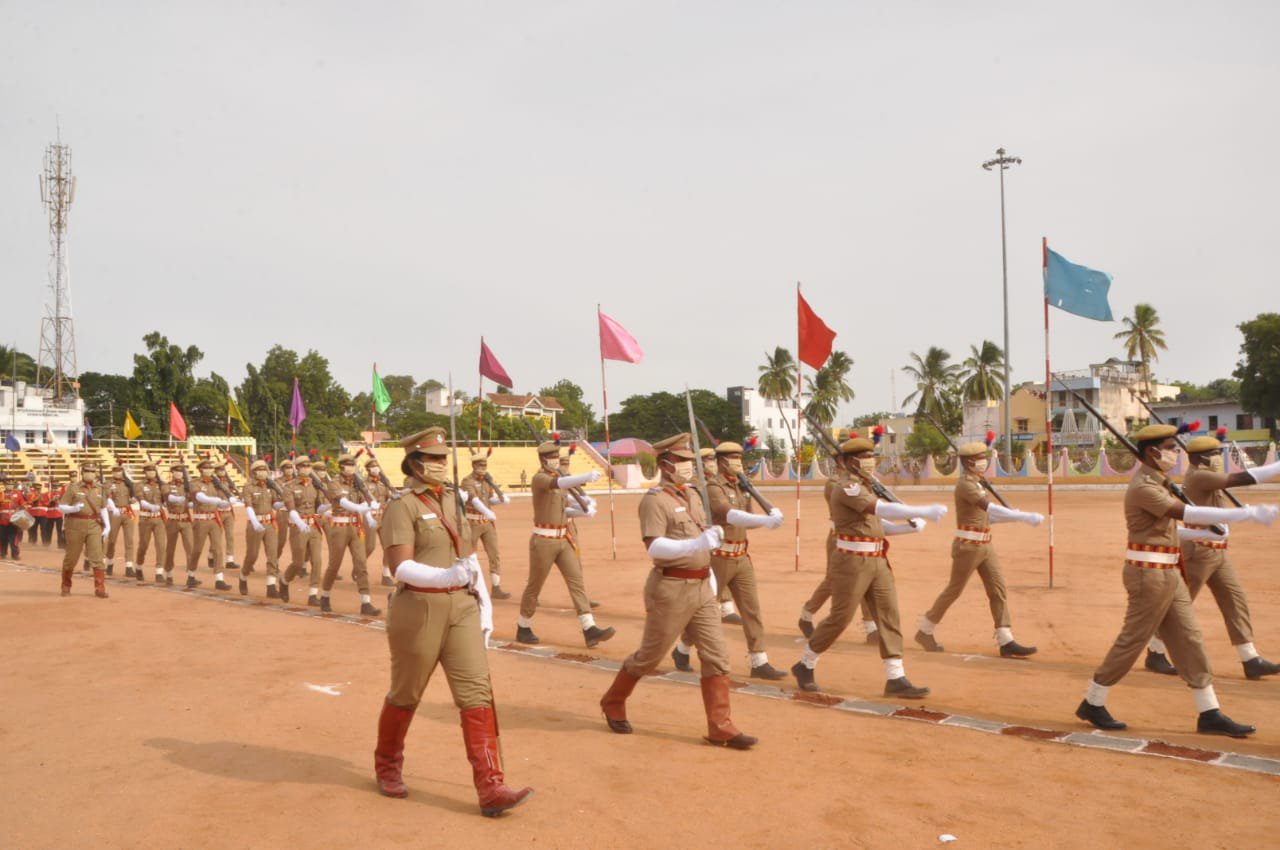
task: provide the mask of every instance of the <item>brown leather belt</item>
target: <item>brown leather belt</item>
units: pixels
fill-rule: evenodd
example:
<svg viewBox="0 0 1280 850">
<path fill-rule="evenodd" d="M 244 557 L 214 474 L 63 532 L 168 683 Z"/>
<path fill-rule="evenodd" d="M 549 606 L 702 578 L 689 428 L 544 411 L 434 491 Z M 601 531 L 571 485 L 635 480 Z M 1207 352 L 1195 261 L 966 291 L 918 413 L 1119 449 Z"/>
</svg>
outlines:
<svg viewBox="0 0 1280 850">
<path fill-rule="evenodd" d="M 401 583 L 403 589 L 417 593 L 452 593 L 466 590 L 467 586 L 459 586 L 444 588 L 427 588 L 415 586 L 407 583 Z"/>
<path fill-rule="evenodd" d="M 669 567 L 661 569 L 664 577 L 669 577 L 685 579 L 706 579 L 710 571 L 708 568 L 700 569 L 690 569 Z"/>
</svg>

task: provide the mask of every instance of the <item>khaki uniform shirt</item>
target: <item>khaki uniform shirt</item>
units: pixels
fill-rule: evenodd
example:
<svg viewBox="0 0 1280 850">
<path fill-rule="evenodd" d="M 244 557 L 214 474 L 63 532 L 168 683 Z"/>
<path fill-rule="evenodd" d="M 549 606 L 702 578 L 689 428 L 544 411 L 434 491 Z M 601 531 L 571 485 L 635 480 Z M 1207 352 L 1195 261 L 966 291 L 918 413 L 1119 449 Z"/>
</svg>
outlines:
<svg viewBox="0 0 1280 850">
<path fill-rule="evenodd" d="M 496 496 L 495 490 L 488 482 L 484 476 L 479 475 L 474 471 L 460 482 L 461 488 L 472 497 L 478 498 L 485 505 L 490 505 L 490 499 Z"/>
<path fill-rule="evenodd" d="M 128 486 L 123 480 L 112 480 L 107 490 L 107 495 L 117 508 L 124 509 L 130 506 L 132 499 L 132 495 Z"/>
<path fill-rule="evenodd" d="M 1168 510 L 1179 502 L 1165 486 L 1163 474 L 1141 463 L 1126 491 L 1124 505 L 1129 543 L 1177 548 L 1179 544 L 1177 536 L 1177 519 L 1167 515 Z"/>
<path fill-rule="evenodd" d="M 380 479 L 370 477 L 365 479 L 367 487 L 374 500 L 380 504 L 382 510 L 385 511 L 391 491 Z"/>
<path fill-rule="evenodd" d="M 1224 508 L 1232 507 L 1223 491 L 1227 485 L 1229 477 L 1226 473 L 1218 472 L 1208 469 L 1195 468 L 1188 472 L 1183 481 L 1184 492 L 1193 504 L 1200 506 Z"/>
<path fill-rule="evenodd" d="M 84 502 L 84 507 L 76 514 L 63 514 L 65 518 L 75 515 L 99 519 L 101 510 L 106 506 L 106 497 L 100 484 L 87 485 L 80 481 L 72 481 L 67 484 L 65 491 L 59 501 L 60 505 L 73 505 L 79 502 Z"/>
<path fill-rule="evenodd" d="M 883 526 L 875 511 L 878 498 L 872 491 L 867 482 L 856 474 L 830 480 L 828 503 L 830 517 L 837 534 L 856 537 L 884 538 Z"/>
<path fill-rule="evenodd" d="M 556 483 L 559 475 L 540 470 L 533 477 L 531 486 L 534 520 L 535 525 L 563 527 L 567 525 L 565 509 L 568 496 L 567 491 L 559 488 Z"/>
<path fill-rule="evenodd" d="M 468 556 L 474 549 L 469 526 L 462 514 L 459 501 L 451 491 L 443 488 L 436 490 L 418 484 L 419 488 L 390 503 L 383 520 L 382 537 L 384 547 L 409 544 L 413 546 L 413 561 L 440 568 L 450 568 L 455 558 Z"/>
<path fill-rule="evenodd" d="M 162 504 L 172 518 L 186 515 L 189 510 L 189 501 L 186 490 L 185 482 L 177 483 L 171 481 L 162 485 L 161 489 L 163 497 Z M 169 496 L 182 496 L 184 501 L 180 503 L 169 502 Z"/>
<path fill-rule="evenodd" d="M 340 503 L 340 498 L 356 504 L 363 504 L 366 500 L 355 484 L 354 476 L 350 482 L 340 475 L 330 480 L 326 487 L 326 499 L 332 504 L 332 516 L 354 516 L 359 514 L 346 510 Z"/>
<path fill-rule="evenodd" d="M 207 497 L 217 500 L 223 500 L 223 496 L 214 483 L 212 478 L 208 480 L 197 478 L 192 482 L 188 492 L 192 512 L 202 514 L 214 514 L 218 510 L 216 505 L 203 503 L 196 498 L 196 493 L 204 493 Z"/>
<path fill-rule="evenodd" d="M 700 536 L 705 528 L 705 519 L 700 499 L 691 485 L 681 489 L 669 484 L 663 486 L 650 489 L 642 499 L 639 506 L 640 529 L 642 538 L 664 537 L 673 540 L 688 540 Z M 704 569 L 710 566 L 710 552 L 701 551 L 689 556 L 672 559 L 654 559 L 654 567 L 659 568 Z"/>
<path fill-rule="evenodd" d="M 990 524 L 987 508 L 989 501 L 987 492 L 980 482 L 980 476 L 976 473 L 965 472 L 960 478 L 955 489 L 956 522 L 958 527 L 989 530 Z"/>
<path fill-rule="evenodd" d="M 286 483 L 282 488 L 285 494 L 285 503 L 287 511 L 296 511 L 303 520 L 315 515 L 319 495 L 311 483 L 309 478 L 295 477 Z"/>
<path fill-rule="evenodd" d="M 149 480 L 145 479 L 134 484 L 134 497 L 140 501 L 145 501 L 162 508 L 172 507 L 165 503 L 165 486 L 160 484 L 158 480 Z"/>
<path fill-rule="evenodd" d="M 259 520 L 268 519 L 274 515 L 273 503 L 278 499 L 275 493 L 265 482 L 250 480 L 244 487 L 242 491 L 242 498 L 247 508 L 252 508 Z"/>
<path fill-rule="evenodd" d="M 737 510 L 752 513 L 752 502 L 748 494 L 741 490 L 736 480 L 730 481 L 718 475 L 708 480 L 707 489 L 711 513 L 712 523 L 723 527 L 725 532 L 724 543 L 735 543 L 747 540 L 747 528 L 728 523 L 727 516 L 729 510 Z"/>
</svg>

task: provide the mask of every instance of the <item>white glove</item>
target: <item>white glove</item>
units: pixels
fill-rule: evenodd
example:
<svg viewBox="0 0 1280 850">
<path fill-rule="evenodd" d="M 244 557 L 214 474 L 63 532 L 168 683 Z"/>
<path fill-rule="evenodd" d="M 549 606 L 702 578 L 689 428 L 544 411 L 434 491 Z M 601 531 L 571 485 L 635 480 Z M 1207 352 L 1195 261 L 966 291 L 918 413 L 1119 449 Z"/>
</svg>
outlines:
<svg viewBox="0 0 1280 850">
<path fill-rule="evenodd" d="M 1230 531 L 1224 525 L 1224 529 L 1229 533 L 1221 535 L 1215 534 L 1212 530 L 1207 528 L 1201 529 L 1193 529 L 1180 526 L 1177 530 L 1179 541 L 1194 541 L 1198 540 L 1205 541 L 1221 542 L 1227 540 Z"/>
<path fill-rule="evenodd" d="M 502 497 L 502 504 L 510 504 L 510 497 L 504 493 Z"/>
<path fill-rule="evenodd" d="M 111 530 L 111 524 L 109 515 L 107 509 L 104 507 L 100 512 L 100 517 L 103 525 L 102 540 L 106 543 Z"/>
<path fill-rule="evenodd" d="M 883 532 L 886 537 L 908 534 L 917 533 L 925 528 L 927 524 L 923 519 L 916 518 L 903 523 L 897 523 L 889 522 L 883 523 Z"/>
<path fill-rule="evenodd" d="M 487 586 L 476 555 L 473 553 L 468 559 L 471 571 L 471 585 L 476 592 L 479 611 L 481 630 L 486 649 L 489 648 L 490 638 L 494 629 L 492 603 Z"/>
<path fill-rule="evenodd" d="M 709 590 L 714 601 L 718 596 L 718 582 L 714 570 L 710 569 L 708 571 L 708 578 Z"/>
<path fill-rule="evenodd" d="M 674 559 L 691 556 L 698 553 L 718 548 L 723 539 L 723 530 L 717 526 L 712 526 L 695 538 L 678 540 L 662 537 L 654 538 L 648 549 L 649 556 L 655 559 Z"/>
<path fill-rule="evenodd" d="M 194 495 L 195 500 L 202 505 L 217 507 L 221 506 L 222 500 L 217 498 L 212 497 L 198 490 Z"/>
<path fill-rule="evenodd" d="M 141 508 L 150 512 L 157 512 L 160 510 L 160 506 L 144 500 L 138 500 Z"/>
<path fill-rule="evenodd" d="M 379 501 L 374 500 L 369 503 L 369 507 L 371 511 L 376 511 L 381 510 L 381 505 Z"/>
<path fill-rule="evenodd" d="M 369 505 L 365 503 L 355 503 L 344 497 L 338 500 L 341 507 L 345 510 L 351 513 L 356 513 L 365 514 L 369 513 L 371 509 Z"/>
<path fill-rule="evenodd" d="M 556 479 L 557 487 L 561 489 L 566 489 L 597 481 L 601 477 L 600 472 L 594 469 L 586 473 L 572 476 L 561 476 Z"/>
<path fill-rule="evenodd" d="M 307 523 L 302 520 L 299 514 L 296 510 L 291 510 L 289 513 L 289 518 L 291 522 L 299 531 L 302 535 L 306 535 L 311 530 Z"/>
<path fill-rule="evenodd" d="M 257 533 L 263 533 L 265 529 L 261 522 L 256 519 L 252 519 L 250 522 L 252 529 Z"/>
<path fill-rule="evenodd" d="M 180 495 L 170 494 L 167 498 L 171 504 L 185 504 L 186 500 L 185 496 Z"/>
<path fill-rule="evenodd" d="M 364 520 L 368 529 L 373 530 L 377 528 L 378 524 L 378 520 L 371 510 L 364 513 Z"/>
<path fill-rule="evenodd" d="M 467 559 L 455 559 L 452 566 L 448 568 L 435 567 L 410 560 L 403 561 L 394 569 L 394 576 L 396 581 L 423 588 L 436 588 L 465 587 L 470 583 L 471 569 Z"/>
<path fill-rule="evenodd" d="M 575 503 L 566 504 L 565 511 L 566 517 L 577 518 L 583 518 L 581 517 L 591 518 L 595 516 L 597 511 L 595 506 L 592 502 L 588 501 L 588 506 L 585 511 Z"/>
<path fill-rule="evenodd" d="M 491 521 L 496 520 L 496 515 L 478 498 L 472 498 L 466 507 L 475 511 Z"/>
<path fill-rule="evenodd" d="M 1274 463 L 1245 470 L 1253 479 L 1255 483 L 1265 483 L 1275 478 L 1280 475 L 1280 460 Z"/>
<path fill-rule="evenodd" d="M 277 501 L 272 503 L 272 508 L 275 510 L 282 510 L 286 507 L 284 501 Z"/>
<path fill-rule="evenodd" d="M 1269 526 L 1276 520 L 1278 514 L 1280 514 L 1280 508 L 1275 505 L 1267 504 L 1265 505 L 1250 505 L 1246 506 L 1250 513 L 1253 521 Z"/>
<path fill-rule="evenodd" d="M 493 495 L 487 499 L 489 505 L 495 505 L 504 503 L 497 495 Z"/>
<path fill-rule="evenodd" d="M 232 508 L 232 502 L 228 500 L 218 500 L 218 508 L 221 510 L 226 510 Z"/>
<path fill-rule="evenodd" d="M 1218 508 L 1189 505 L 1185 507 L 1183 518 L 1186 523 L 1196 525 L 1209 525 L 1225 523 L 1251 521 L 1269 525 L 1275 520 L 1280 509 L 1273 505 L 1248 505 L 1238 508 Z"/>
<path fill-rule="evenodd" d="M 744 528 L 753 528 L 762 527 L 777 528 L 782 524 L 782 512 L 777 512 L 776 522 L 772 514 L 756 514 L 736 509 L 729 509 L 726 515 L 726 520 L 729 524 Z"/>
<path fill-rule="evenodd" d="M 121 514 L 120 508 L 113 502 L 108 502 L 108 507 L 110 512 L 112 516 L 119 517 Z"/>
<path fill-rule="evenodd" d="M 993 502 L 988 505 L 987 513 L 992 522 L 1022 522 L 1034 526 L 1040 525 L 1044 521 L 1044 516 L 1038 513 L 1028 512 L 1007 508 L 997 503 Z"/>
<path fill-rule="evenodd" d="M 898 520 L 907 520 L 915 518 L 920 518 L 937 522 L 949 512 L 945 505 L 936 504 L 916 506 L 882 500 L 877 500 L 875 508 L 875 515 L 881 519 Z"/>
</svg>

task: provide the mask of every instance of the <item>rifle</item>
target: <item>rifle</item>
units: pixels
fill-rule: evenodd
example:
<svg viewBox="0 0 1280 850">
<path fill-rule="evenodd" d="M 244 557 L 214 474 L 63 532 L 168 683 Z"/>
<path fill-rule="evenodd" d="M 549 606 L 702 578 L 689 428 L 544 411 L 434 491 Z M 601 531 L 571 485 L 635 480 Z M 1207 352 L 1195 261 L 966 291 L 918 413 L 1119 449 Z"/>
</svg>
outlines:
<svg viewBox="0 0 1280 850">
<path fill-rule="evenodd" d="M 1143 462 L 1142 454 L 1137 447 L 1122 433 L 1116 428 L 1091 404 L 1076 392 L 1068 387 L 1059 379 L 1058 383 L 1065 391 L 1069 393 L 1133 454 L 1139 463 Z M 1161 470 L 1160 475 L 1167 490 L 1176 498 L 1189 506 L 1194 506 L 1193 502 L 1188 498 L 1182 488 L 1170 479 Z M 1225 529 L 1219 524 L 1208 526 L 1212 532 L 1220 536 L 1225 534 Z"/>
<path fill-rule="evenodd" d="M 771 513 L 775 508 L 758 491 L 742 471 L 736 474 L 739 486 L 750 498 L 754 499 L 765 513 Z M 710 431 L 702 419 L 695 414 L 694 419 L 695 423 L 704 434 L 713 447 L 718 446 L 720 442 Z"/>
<path fill-rule="evenodd" d="M 942 435 L 958 458 L 958 447 L 956 444 L 931 414 L 921 411 L 921 415 Z M 980 485 L 1005 508 L 1011 508 L 1006 500 L 995 490 L 994 486 L 990 484 L 984 476 L 980 476 L 979 481 Z"/>
<path fill-rule="evenodd" d="M 838 459 L 842 454 L 838 445 L 826 430 L 824 426 L 815 419 L 797 403 L 797 407 L 801 415 L 810 426 L 812 431 L 816 434 L 826 450 L 834 459 Z M 872 475 L 870 485 L 873 492 L 880 499 L 891 502 L 902 503 L 900 499 Z"/>
<path fill-rule="evenodd" d="M 703 503 L 705 519 L 708 525 L 712 524 L 710 500 L 707 488 L 704 466 L 702 460 L 697 430 L 690 392 L 687 383 L 685 392 L 689 421 L 689 427 L 692 440 L 697 476 L 697 490 Z"/>
<path fill-rule="evenodd" d="M 1131 390 L 1131 396 L 1135 398 L 1144 408 L 1153 419 L 1162 424 L 1165 424 L 1163 418 L 1151 408 L 1149 404 L 1139 396 Z M 1237 507 L 1245 507 L 1228 489 L 1223 488 L 1221 492 Z M 1186 452 L 1186 446 L 1185 442 L 1180 434 L 1176 434 L 1174 438 L 1181 448 Z M 1196 430 L 1193 426 L 1192 430 Z"/>
<path fill-rule="evenodd" d="M 577 502 L 584 514 L 589 513 L 589 506 L 584 493 L 580 487 L 574 487 L 567 490 Z M 530 421 L 528 417 L 522 417 L 534 440 L 535 446 L 542 441 L 542 440 Z"/>
<path fill-rule="evenodd" d="M 484 475 L 484 479 L 494 490 L 500 501 L 505 501 L 506 498 L 501 489 L 486 468 Z M 474 449 L 468 437 L 464 435 L 463 440 L 469 451 L 474 453 Z M 492 446 L 490 446 L 485 456 L 487 460 L 492 454 Z"/>
</svg>

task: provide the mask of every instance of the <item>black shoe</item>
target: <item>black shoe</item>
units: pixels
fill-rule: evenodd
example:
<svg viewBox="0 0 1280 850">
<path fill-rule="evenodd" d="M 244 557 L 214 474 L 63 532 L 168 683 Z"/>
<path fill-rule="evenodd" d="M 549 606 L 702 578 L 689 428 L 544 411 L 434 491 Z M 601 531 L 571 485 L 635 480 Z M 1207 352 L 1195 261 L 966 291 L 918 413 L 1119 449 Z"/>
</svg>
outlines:
<svg viewBox="0 0 1280 850">
<path fill-rule="evenodd" d="M 299 569 L 298 576 L 300 578 L 306 578 L 308 575 L 308 570 L 306 566 L 304 566 Z"/>
<path fill-rule="evenodd" d="M 925 633 L 919 629 L 915 634 L 914 640 L 928 652 L 944 652 L 944 647 L 937 643 L 933 635 Z"/>
<path fill-rule="evenodd" d="M 601 603 L 597 601 L 593 600 L 589 600 L 589 607 L 594 610 L 600 607 Z"/>
<path fill-rule="evenodd" d="M 377 616 L 381 614 L 382 610 L 376 607 L 372 603 L 364 602 L 361 605 L 360 614 L 367 616 Z"/>
<path fill-rule="evenodd" d="M 583 631 L 584 640 L 587 647 L 593 647 L 612 638 L 616 633 L 615 629 L 611 627 L 603 629 L 593 626 Z"/>
<path fill-rule="evenodd" d="M 87 559 L 83 561 L 82 570 L 84 572 L 90 572 L 90 565 Z"/>
<path fill-rule="evenodd" d="M 526 627 L 518 626 L 515 640 L 519 643 L 526 644 L 536 644 L 540 643 L 540 639 L 533 632 L 531 627 Z"/>
<path fill-rule="evenodd" d="M 105 576 L 112 576 L 114 569 L 114 565 L 106 565 Z M 18 556 L 17 552 L 14 552 L 14 558 L 16 559 Z"/>
<path fill-rule="evenodd" d="M 138 568 L 135 572 L 135 578 L 138 583 L 143 583 L 147 581 L 145 574 L 142 568 Z"/>
<path fill-rule="evenodd" d="M 739 625 L 743 622 L 741 617 L 738 613 L 734 612 L 726 615 L 722 615 L 721 622 L 722 624 L 733 625 Z"/>
<path fill-rule="evenodd" d="M 804 665 L 802 662 L 797 662 L 791 668 L 791 672 L 796 679 L 798 685 L 801 690 L 815 692 L 821 690 L 816 683 L 813 670 Z"/>
<path fill-rule="evenodd" d="M 217 580 L 215 583 L 215 589 L 221 591 L 231 590 L 231 585 L 223 580 Z M 247 595 L 247 583 L 244 588 Z"/>
<path fill-rule="evenodd" d="M 393 587 L 397 584 L 391 576 L 383 575 L 381 579 L 381 585 L 387 587 Z"/>
<path fill-rule="evenodd" d="M 189 575 L 186 580 L 186 584 L 185 585 L 186 589 L 193 589 L 199 586 L 202 583 L 193 576 Z"/>
<path fill-rule="evenodd" d="M 608 728 L 613 732 L 619 734 L 631 734 L 633 731 L 631 724 L 626 720 L 616 720 L 612 719 L 605 717 Z"/>
<path fill-rule="evenodd" d="M 891 696 L 909 699 L 923 699 L 930 694 L 930 688 L 913 686 L 905 676 L 887 680 L 884 689 L 884 696 Z"/>
<path fill-rule="evenodd" d="M 1009 641 L 999 647 L 1001 657 L 1021 658 L 1030 656 L 1037 652 L 1037 647 L 1033 646 L 1023 646 L 1014 641 Z"/>
<path fill-rule="evenodd" d="M 758 738 L 741 733 L 727 740 L 713 740 L 709 738 L 703 738 L 710 744 L 740 750 L 747 750 L 758 743 Z"/>
<path fill-rule="evenodd" d="M 1255 657 L 1247 661 L 1243 662 L 1243 667 L 1246 678 L 1250 680 L 1258 680 L 1265 676 L 1280 673 L 1280 666 L 1261 657 Z"/>
<path fill-rule="evenodd" d="M 510 599 L 512 595 L 510 592 L 505 590 L 499 586 L 496 586 L 492 588 L 490 595 L 492 599 L 497 599 L 501 600 Z"/>
<path fill-rule="evenodd" d="M 1257 731 L 1254 726 L 1236 723 L 1219 709 L 1212 709 L 1200 713 L 1197 722 L 1197 732 L 1201 734 L 1221 735 L 1233 738 L 1245 738 Z"/>
<path fill-rule="evenodd" d="M 173 578 L 171 574 L 166 574 L 163 579 L 166 586 L 173 586 L 174 582 Z"/>
<path fill-rule="evenodd" d="M 238 582 L 238 586 L 239 592 L 241 596 L 247 596 L 249 591 L 248 582 L 244 579 L 240 579 Z"/>
<path fill-rule="evenodd" d="M 207 566 L 210 570 L 214 570 L 214 561 L 212 557 L 207 558 Z"/>
<path fill-rule="evenodd" d="M 281 583 L 278 587 L 279 599 L 283 602 L 287 603 L 290 601 L 289 596 L 289 585 L 286 583 Z"/>
<path fill-rule="evenodd" d="M 331 601 L 329 597 L 319 597 L 320 600 L 319 605 L 321 613 L 332 613 Z"/>
<path fill-rule="evenodd" d="M 225 569 L 229 571 L 238 571 L 242 568 L 234 560 L 230 560 L 226 562 Z M 250 575 L 253 571 L 251 568 Z"/>
<path fill-rule="evenodd" d="M 814 623 L 810 620 L 799 619 L 798 623 L 798 627 L 804 637 L 807 638 L 811 637 L 814 632 Z"/>
<path fill-rule="evenodd" d="M 320 597 L 316 595 L 309 595 L 307 603 L 308 607 L 320 607 Z"/>
<path fill-rule="evenodd" d="M 1122 730 L 1127 728 L 1127 724 L 1117 720 L 1111 715 L 1105 706 L 1095 706 L 1083 699 L 1075 713 L 1078 718 L 1087 722 L 1099 729 L 1106 730 Z"/>
<path fill-rule="evenodd" d="M 266 594 L 267 598 L 272 599 L 279 598 L 279 594 L 278 589 L 276 585 L 268 585 Z"/>
<path fill-rule="evenodd" d="M 690 655 L 681 651 L 677 648 L 672 649 L 671 657 L 677 670 L 683 672 L 693 672 L 694 670 L 690 662 Z"/>
<path fill-rule="evenodd" d="M 131 567 L 126 567 L 125 574 L 125 578 L 131 578 L 135 577 L 135 570 Z"/>
<path fill-rule="evenodd" d="M 1177 671 L 1167 658 L 1164 653 L 1147 650 L 1145 662 L 1145 668 L 1150 671 L 1161 674 L 1170 675 L 1177 675 Z"/>
<path fill-rule="evenodd" d="M 774 669 L 770 663 L 766 662 L 765 663 L 751 668 L 749 677 L 754 678 L 775 681 L 785 678 L 786 673 L 775 668 Z"/>
</svg>

